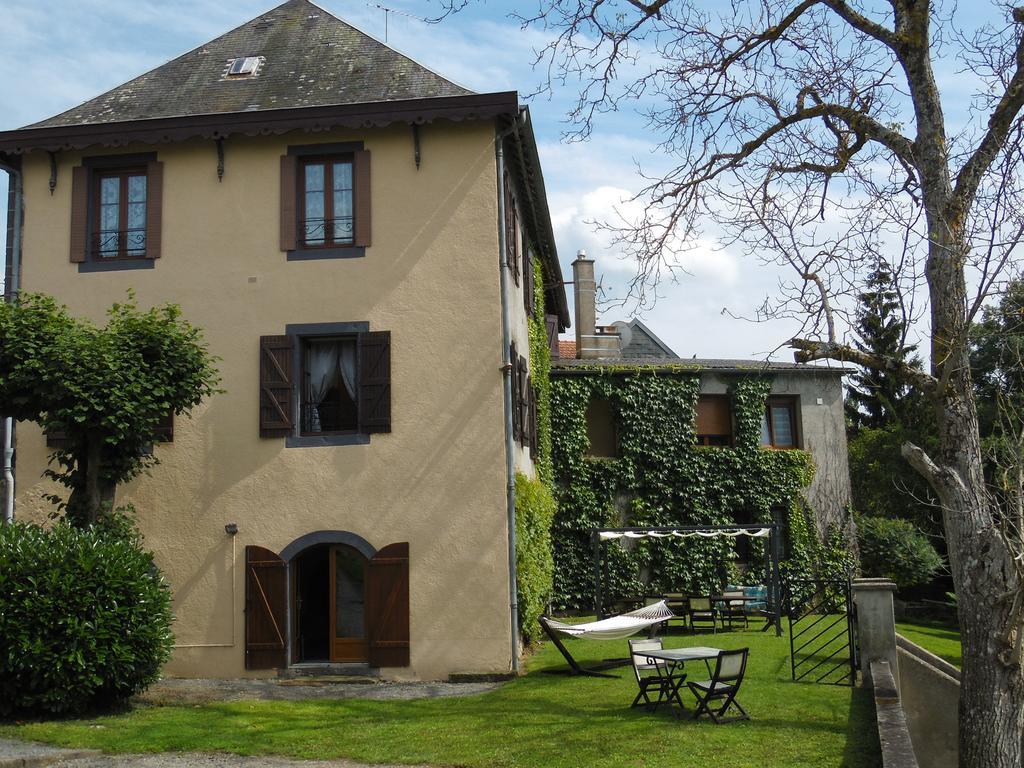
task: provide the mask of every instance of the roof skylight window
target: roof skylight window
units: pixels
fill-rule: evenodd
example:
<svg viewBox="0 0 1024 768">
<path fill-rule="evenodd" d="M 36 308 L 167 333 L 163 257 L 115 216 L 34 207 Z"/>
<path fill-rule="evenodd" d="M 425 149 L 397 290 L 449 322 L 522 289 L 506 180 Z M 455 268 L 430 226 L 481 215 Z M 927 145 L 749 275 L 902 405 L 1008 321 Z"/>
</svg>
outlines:
<svg viewBox="0 0 1024 768">
<path fill-rule="evenodd" d="M 228 77 L 243 77 L 256 75 L 263 60 L 263 57 L 255 56 L 257 57 L 240 57 L 230 60 L 228 68 L 226 73 Z"/>
</svg>

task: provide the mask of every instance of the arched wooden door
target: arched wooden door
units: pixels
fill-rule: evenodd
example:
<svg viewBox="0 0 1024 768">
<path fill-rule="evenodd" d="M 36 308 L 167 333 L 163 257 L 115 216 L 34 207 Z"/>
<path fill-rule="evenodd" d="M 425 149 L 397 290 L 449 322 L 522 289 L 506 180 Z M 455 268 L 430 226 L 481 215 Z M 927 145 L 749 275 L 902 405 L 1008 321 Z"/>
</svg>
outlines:
<svg viewBox="0 0 1024 768">
<path fill-rule="evenodd" d="M 330 548 L 330 652 L 330 661 L 335 662 L 367 662 L 368 650 L 366 626 L 366 591 L 367 559 L 354 548 L 346 545 L 335 545 Z"/>
</svg>

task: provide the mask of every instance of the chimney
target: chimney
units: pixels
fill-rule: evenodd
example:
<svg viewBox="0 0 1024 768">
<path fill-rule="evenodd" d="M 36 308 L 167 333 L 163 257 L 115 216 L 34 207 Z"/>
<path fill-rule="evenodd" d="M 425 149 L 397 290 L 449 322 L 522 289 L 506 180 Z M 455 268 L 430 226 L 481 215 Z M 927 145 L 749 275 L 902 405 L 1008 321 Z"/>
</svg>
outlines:
<svg viewBox="0 0 1024 768">
<path fill-rule="evenodd" d="M 575 316 L 576 354 L 577 358 L 616 358 L 620 356 L 619 336 L 615 328 L 596 327 L 596 286 L 593 260 L 587 258 L 585 250 L 580 249 L 572 265 L 573 273 Z"/>
</svg>

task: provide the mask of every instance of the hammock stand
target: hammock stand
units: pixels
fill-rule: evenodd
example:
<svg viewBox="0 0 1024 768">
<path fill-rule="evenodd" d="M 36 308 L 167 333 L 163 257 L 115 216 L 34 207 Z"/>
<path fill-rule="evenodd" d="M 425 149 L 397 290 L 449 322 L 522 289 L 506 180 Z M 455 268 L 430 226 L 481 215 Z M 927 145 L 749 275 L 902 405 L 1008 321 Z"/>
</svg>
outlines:
<svg viewBox="0 0 1024 768">
<path fill-rule="evenodd" d="M 768 622 L 764 627 L 774 626 L 777 637 L 782 635 L 781 618 L 781 582 L 779 566 L 781 556 L 780 535 L 782 527 L 779 522 L 759 524 L 739 525 L 678 526 L 670 527 L 595 528 L 591 530 L 594 577 L 594 607 L 599 620 L 606 617 L 603 602 L 603 584 L 606 576 L 607 560 L 602 568 L 602 544 L 607 541 L 613 541 L 621 539 L 664 538 L 707 538 L 747 536 L 767 539 L 765 558 L 768 577 Z M 778 512 L 773 511 L 776 520 L 781 519 Z"/>
<path fill-rule="evenodd" d="M 623 639 L 676 616 L 667 606 L 666 601 L 662 601 L 628 613 L 592 622 L 577 624 L 568 624 L 546 617 L 540 617 L 539 622 L 549 638 L 567 661 L 569 669 L 543 670 L 549 674 L 580 675 L 613 678 L 617 676 L 604 673 L 602 670 L 631 664 L 631 658 L 607 659 L 593 666 L 584 668 L 574 658 L 559 638 L 559 634 L 588 639 L 598 639 L 611 640 Z"/>
</svg>

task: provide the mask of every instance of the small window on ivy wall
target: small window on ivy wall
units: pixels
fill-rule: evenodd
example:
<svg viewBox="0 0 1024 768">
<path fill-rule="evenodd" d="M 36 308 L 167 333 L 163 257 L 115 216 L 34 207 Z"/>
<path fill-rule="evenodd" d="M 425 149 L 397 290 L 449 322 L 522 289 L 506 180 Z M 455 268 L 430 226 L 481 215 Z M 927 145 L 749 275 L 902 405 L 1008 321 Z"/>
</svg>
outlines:
<svg viewBox="0 0 1024 768">
<path fill-rule="evenodd" d="M 588 455 L 598 457 L 617 457 L 617 438 L 614 413 L 610 400 L 606 398 L 596 397 L 591 399 L 586 412 L 587 433 L 589 442 Z"/>
<path fill-rule="evenodd" d="M 732 416 L 730 398 L 726 395 L 701 395 L 698 400 L 696 411 L 696 437 L 697 445 L 727 447 L 732 445 L 733 437 Z"/>
<path fill-rule="evenodd" d="M 797 411 L 797 399 L 793 397 L 770 397 L 767 402 L 765 411 L 762 417 L 761 434 L 761 445 L 775 448 L 790 449 L 799 447 L 799 439 L 796 415 Z"/>
</svg>

